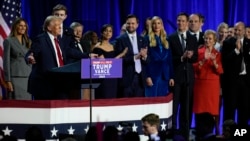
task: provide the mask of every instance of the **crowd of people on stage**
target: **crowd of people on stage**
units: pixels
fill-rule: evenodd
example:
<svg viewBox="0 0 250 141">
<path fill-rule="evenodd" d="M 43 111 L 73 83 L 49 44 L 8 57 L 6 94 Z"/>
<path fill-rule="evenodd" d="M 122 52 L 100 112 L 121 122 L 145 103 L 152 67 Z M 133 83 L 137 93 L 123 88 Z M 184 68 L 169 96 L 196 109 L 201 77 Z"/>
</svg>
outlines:
<svg viewBox="0 0 250 141">
<path fill-rule="evenodd" d="M 53 8 L 52 13 L 45 20 L 43 26 L 43 32 L 31 41 L 28 35 L 28 25 L 25 19 L 21 18 L 17 18 L 13 23 L 10 34 L 4 41 L 4 56 L 3 60 L 4 68 L 4 78 L 6 82 L 7 92 L 6 99 L 29 100 L 40 100 L 69 99 L 69 94 L 73 92 L 54 83 L 48 74 L 51 69 L 61 67 L 79 61 L 83 58 L 121 58 L 123 62 L 122 71 L 122 78 L 116 79 L 103 79 L 100 85 L 94 92 L 96 99 L 139 97 L 147 97 L 166 96 L 170 93 L 173 93 L 173 128 L 174 134 L 179 134 L 186 138 L 189 136 L 189 129 L 191 125 L 192 113 L 194 113 L 196 118 L 196 127 L 202 126 L 204 121 L 203 113 L 208 113 L 212 115 L 215 121 L 216 130 L 216 134 L 219 134 L 219 130 L 220 108 L 223 103 L 224 109 L 223 120 L 234 119 L 237 112 L 238 117 L 236 122 L 240 125 L 247 125 L 250 118 L 250 76 L 250 27 L 247 27 L 244 22 L 238 21 L 232 28 L 225 22 L 219 23 L 217 30 L 209 29 L 203 32 L 202 29 L 205 19 L 201 14 L 195 13 L 189 15 L 185 13 L 179 13 L 176 18 L 177 29 L 176 32 L 168 34 L 164 28 L 163 17 L 153 16 L 145 20 L 145 27 L 142 33 L 138 33 L 139 20 L 137 16 L 133 14 L 128 15 L 125 22 L 121 27 L 121 33 L 114 41 L 110 41 L 113 35 L 113 28 L 111 24 L 106 24 L 101 28 L 100 37 L 97 36 L 98 31 L 88 31 L 84 32 L 84 25 L 74 21 L 68 28 L 62 23 L 67 17 L 67 9 L 64 5 L 58 4 Z M 87 100 L 92 90 L 87 88 L 82 91 L 75 92 L 80 95 L 84 92 L 84 96 Z"/>
</svg>

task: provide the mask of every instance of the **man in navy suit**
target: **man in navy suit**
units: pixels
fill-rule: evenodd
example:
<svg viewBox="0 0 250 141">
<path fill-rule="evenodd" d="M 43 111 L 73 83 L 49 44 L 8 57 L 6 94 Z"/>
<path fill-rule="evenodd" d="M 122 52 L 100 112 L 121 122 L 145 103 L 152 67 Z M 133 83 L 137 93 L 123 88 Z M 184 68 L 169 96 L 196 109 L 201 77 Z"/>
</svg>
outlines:
<svg viewBox="0 0 250 141">
<path fill-rule="evenodd" d="M 188 139 L 190 125 L 192 117 L 192 106 L 194 78 L 194 72 L 192 64 L 197 61 L 198 53 L 198 47 L 196 38 L 187 31 L 188 23 L 188 15 L 185 13 L 180 13 L 177 17 L 177 24 L 178 28 L 176 32 L 170 35 L 168 39 L 170 48 L 171 48 L 172 52 L 174 71 L 174 78 L 175 84 L 173 94 L 173 127 L 174 131 L 177 131 L 177 121 L 178 109 L 180 105 L 179 119 L 178 117 L 179 123 L 179 129 L 177 133 L 179 133 L 187 139 Z"/>
<path fill-rule="evenodd" d="M 143 37 L 136 33 L 136 31 L 138 27 L 139 20 L 138 19 L 135 15 L 128 15 L 126 19 L 126 33 L 125 33 L 121 35 L 116 39 L 115 50 L 117 54 L 120 54 L 125 48 L 129 48 L 126 54 L 123 58 L 123 77 L 121 81 L 120 82 L 122 97 L 140 97 L 144 96 L 144 92 L 146 76 L 145 73 L 145 67 L 148 61 L 147 54 L 147 45 L 146 41 Z"/>
<path fill-rule="evenodd" d="M 59 41 L 57 37 L 61 34 L 61 25 L 62 19 L 56 16 L 48 16 L 45 20 L 43 28 L 45 32 L 37 36 L 32 42 L 31 48 L 26 55 L 26 61 L 31 64 L 33 64 L 31 73 L 29 77 L 28 88 L 28 92 L 30 92 L 36 100 L 43 100 L 58 99 L 61 95 L 62 92 L 66 96 L 65 92 L 60 91 L 64 89 L 57 89 L 58 84 L 53 84 L 50 80 L 48 76 L 49 71 L 53 68 L 62 67 L 65 63 L 67 59 L 68 54 L 74 55 L 80 58 L 86 58 L 93 55 L 77 53 L 69 47 Z"/>
<path fill-rule="evenodd" d="M 61 23 L 61 29 L 59 37 L 58 35 L 58 41 L 59 39 L 61 43 L 66 46 L 70 46 L 74 43 L 75 37 L 73 29 L 66 26 L 65 26 L 63 22 L 65 21 L 67 17 L 68 11 L 66 6 L 62 4 L 57 4 L 57 5 L 53 7 L 52 11 L 52 15 L 56 16 L 60 18 L 61 18 L 62 22 Z M 77 60 L 82 59 L 75 56 L 73 55 L 75 54 L 70 53 L 68 54 L 67 55 L 67 59 L 68 57 L 66 64 L 71 63 L 75 60 Z"/>
<path fill-rule="evenodd" d="M 66 6 L 61 4 L 57 4 L 54 8 L 53 6 L 52 15 L 53 15 L 58 17 L 62 19 L 61 26 L 62 28 L 61 29 L 59 38 L 62 38 L 64 43 L 68 43 L 69 44 L 71 39 L 72 38 L 70 38 L 72 34 L 73 36 L 73 30 L 72 32 L 71 28 L 69 28 L 64 25 L 63 24 L 64 21 L 67 17 L 67 8 Z"/>
</svg>

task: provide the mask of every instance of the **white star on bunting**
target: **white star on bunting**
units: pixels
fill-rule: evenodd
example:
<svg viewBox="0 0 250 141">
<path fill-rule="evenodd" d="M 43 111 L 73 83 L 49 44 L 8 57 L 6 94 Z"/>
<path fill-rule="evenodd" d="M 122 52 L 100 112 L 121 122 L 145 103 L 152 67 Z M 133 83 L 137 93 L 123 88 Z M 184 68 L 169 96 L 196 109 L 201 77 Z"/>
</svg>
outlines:
<svg viewBox="0 0 250 141">
<path fill-rule="evenodd" d="M 103 132 L 105 130 L 106 126 L 104 124 L 103 127 Z"/>
<path fill-rule="evenodd" d="M 163 120 L 163 123 L 161 125 L 161 131 L 166 131 L 166 126 L 167 126 L 164 122 Z"/>
<path fill-rule="evenodd" d="M 55 125 L 53 128 L 53 130 L 51 130 L 52 135 L 50 136 L 53 137 L 53 136 L 57 137 L 57 132 L 59 131 L 55 129 Z"/>
<path fill-rule="evenodd" d="M 133 132 L 137 132 L 137 130 L 138 126 L 136 126 L 135 122 L 132 127 Z"/>
<path fill-rule="evenodd" d="M 70 129 L 68 129 L 69 134 L 72 135 L 74 134 L 75 129 L 72 128 L 72 126 L 70 126 Z"/>
<path fill-rule="evenodd" d="M 9 135 L 10 137 L 10 133 L 14 130 L 9 130 L 8 126 L 6 126 L 5 130 L 1 130 L 4 132 L 4 135 Z"/>
<path fill-rule="evenodd" d="M 86 125 L 88 126 L 84 129 L 85 131 L 85 133 L 87 133 L 89 129 L 89 125 Z"/>
<path fill-rule="evenodd" d="M 120 125 L 117 127 L 118 131 L 122 131 L 123 127 Z"/>
</svg>

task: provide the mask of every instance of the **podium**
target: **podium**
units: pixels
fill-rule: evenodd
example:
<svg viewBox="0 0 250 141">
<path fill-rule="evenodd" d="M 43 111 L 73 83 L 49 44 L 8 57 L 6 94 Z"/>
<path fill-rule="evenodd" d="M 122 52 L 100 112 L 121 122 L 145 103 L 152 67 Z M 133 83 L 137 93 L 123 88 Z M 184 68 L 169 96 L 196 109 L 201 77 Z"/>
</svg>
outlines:
<svg viewBox="0 0 250 141">
<path fill-rule="evenodd" d="M 122 60 L 120 59 L 92 59 L 88 58 L 90 59 L 83 59 L 80 61 L 57 68 L 52 69 L 50 73 L 53 77 L 52 77 L 55 82 L 55 80 L 59 83 L 64 83 L 60 86 L 64 86 L 61 88 L 66 89 L 65 91 L 69 90 L 69 91 L 79 87 L 87 89 L 88 87 L 90 90 L 89 106 L 90 108 L 90 127 L 92 123 L 92 89 L 94 89 L 98 87 L 103 79 L 106 78 L 121 78 L 122 76 Z"/>
<path fill-rule="evenodd" d="M 58 99 L 68 99 L 69 93 L 70 91 L 79 89 L 95 89 L 99 86 L 103 79 L 108 78 L 121 78 L 122 76 L 122 59 L 114 59 L 110 58 L 102 59 L 93 59 L 87 58 L 89 59 L 83 59 L 78 61 L 74 63 L 68 64 L 61 67 L 51 69 L 48 74 L 49 74 L 48 77 L 52 84 L 57 84 L 54 86 L 57 91 L 56 91 Z M 82 98 L 81 97 L 79 93 L 78 99 Z"/>
<path fill-rule="evenodd" d="M 110 87 L 106 85 L 108 84 L 113 84 L 112 88 L 113 87 L 115 87 L 117 83 L 114 80 L 114 83 L 106 79 L 119 78 L 123 77 L 122 76 L 122 59 L 106 58 L 98 58 L 94 59 L 82 59 L 81 61 L 82 65 L 81 66 L 81 78 L 84 79 L 89 79 L 90 81 L 91 87 L 96 87 L 94 82 L 91 82 L 97 79 L 102 80 L 101 83 L 100 89 L 98 89 L 98 94 L 102 95 L 103 93 L 106 95 L 108 95 L 110 88 Z M 105 87 L 109 87 L 108 89 L 105 89 Z M 95 95 L 96 97 L 100 95 Z"/>
<path fill-rule="evenodd" d="M 61 67 L 51 69 L 48 74 L 49 74 L 49 78 L 52 83 L 56 84 L 56 86 L 61 95 L 65 95 L 63 96 L 59 96 L 59 100 L 60 98 L 61 97 L 67 99 L 81 99 L 81 95 L 80 91 L 82 89 L 87 89 L 91 87 L 94 89 L 98 87 L 100 85 L 101 81 L 101 79 L 92 79 L 94 80 L 86 79 L 82 79 L 81 76 L 81 60 L 77 61 L 77 62 L 65 65 Z M 80 95 L 70 95 L 70 91 L 71 93 L 73 90 Z M 76 92 L 76 91 L 80 90 L 78 91 L 80 92 Z M 90 83 L 91 81 L 91 85 Z"/>
</svg>

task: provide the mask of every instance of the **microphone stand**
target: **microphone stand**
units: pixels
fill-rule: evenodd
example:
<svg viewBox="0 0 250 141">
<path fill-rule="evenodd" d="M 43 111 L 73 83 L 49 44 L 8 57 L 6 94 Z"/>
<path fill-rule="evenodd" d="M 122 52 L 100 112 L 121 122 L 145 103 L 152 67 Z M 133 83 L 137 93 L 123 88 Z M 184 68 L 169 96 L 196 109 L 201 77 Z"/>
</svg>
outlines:
<svg viewBox="0 0 250 141">
<path fill-rule="evenodd" d="M 189 130 L 190 126 L 189 125 L 190 121 L 189 117 L 190 117 L 189 113 L 190 105 L 190 94 L 189 87 L 190 87 L 189 85 L 190 81 L 189 83 L 190 79 L 189 77 L 188 62 L 188 58 L 186 58 L 186 62 L 185 64 L 186 70 L 185 68 L 186 72 L 186 85 L 185 83 L 186 87 L 186 95 L 187 93 L 186 102 L 186 115 L 185 113 L 187 120 L 186 124 L 187 130 L 186 128 L 187 132 L 186 134 L 187 140 L 189 140 L 189 136 L 190 128 Z M 186 42 L 186 51 L 188 51 L 188 45 Z"/>
<path fill-rule="evenodd" d="M 184 61 L 185 61 L 184 67 L 185 71 L 186 81 L 184 83 L 186 94 L 187 95 L 186 98 L 186 105 L 184 105 L 186 108 L 185 113 L 186 111 L 185 116 L 186 120 L 187 118 L 186 123 L 186 125 L 187 129 L 183 129 L 186 131 L 186 135 L 188 141 L 189 139 L 189 129 L 190 131 L 189 127 L 190 129 L 189 125 L 190 121 L 189 120 L 189 114 L 190 104 L 189 106 L 190 102 L 189 101 L 190 97 L 189 94 L 190 96 L 189 87 L 189 81 L 190 77 L 189 79 L 188 63 L 188 59 L 187 54 L 186 55 L 186 57 Z M 182 36 L 182 40 L 185 40 L 186 43 L 184 53 L 189 53 L 188 52 L 188 44 L 187 39 L 184 38 L 183 33 Z"/>
<path fill-rule="evenodd" d="M 89 83 L 90 95 L 89 104 L 90 108 L 90 112 L 89 115 L 90 113 L 90 118 L 89 127 L 93 126 L 92 125 L 92 60 L 90 55 L 89 58 L 90 62 L 89 71 L 90 76 Z"/>
</svg>

